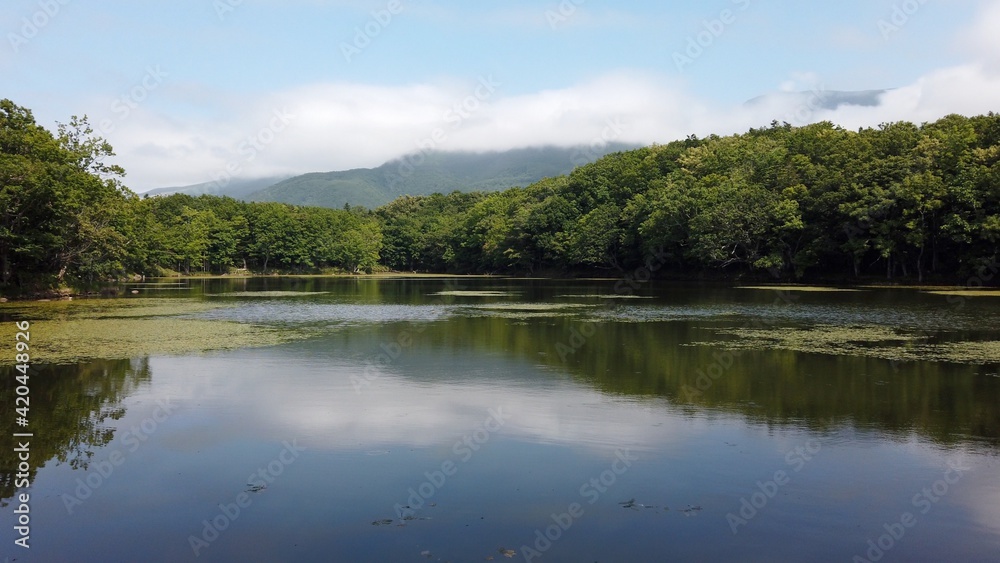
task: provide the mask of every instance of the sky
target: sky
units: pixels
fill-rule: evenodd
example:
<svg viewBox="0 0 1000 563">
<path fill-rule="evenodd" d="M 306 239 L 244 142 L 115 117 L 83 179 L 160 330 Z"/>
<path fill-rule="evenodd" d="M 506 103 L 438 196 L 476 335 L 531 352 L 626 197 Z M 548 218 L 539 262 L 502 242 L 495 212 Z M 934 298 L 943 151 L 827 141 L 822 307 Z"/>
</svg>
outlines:
<svg viewBox="0 0 1000 563">
<path fill-rule="evenodd" d="M 0 95 L 32 110 L 38 123 L 52 130 L 72 117 L 87 115 L 96 133 L 111 142 L 132 190 L 375 166 L 418 151 L 484 151 L 548 145 L 568 146 L 618 142 L 644 144 L 665 143 L 692 135 L 733 134 L 777 120 L 799 125 L 825 120 L 853 129 L 901 120 L 924 123 L 954 112 L 972 116 L 1000 109 L 1000 0 L 843 0 L 836 2 L 741 0 L 664 1 L 528 0 L 173 0 L 5 0 L 0 16 Z M 887 89 L 875 105 L 822 108 L 823 90 L 854 91 Z M 749 106 L 747 100 L 792 90 L 805 96 L 773 96 Z"/>
</svg>

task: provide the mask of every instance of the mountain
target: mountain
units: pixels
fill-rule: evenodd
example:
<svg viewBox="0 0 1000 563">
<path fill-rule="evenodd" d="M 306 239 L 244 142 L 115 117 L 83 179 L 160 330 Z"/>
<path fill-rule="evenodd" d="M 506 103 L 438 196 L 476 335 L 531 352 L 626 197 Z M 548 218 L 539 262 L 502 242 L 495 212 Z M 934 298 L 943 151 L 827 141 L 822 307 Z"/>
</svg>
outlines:
<svg viewBox="0 0 1000 563">
<path fill-rule="evenodd" d="M 237 199 L 244 199 L 254 193 L 288 178 L 288 176 L 252 179 L 246 180 L 234 179 L 225 185 L 221 185 L 217 182 L 210 182 L 187 186 L 158 188 L 144 192 L 139 195 L 158 196 L 164 196 L 178 193 L 182 193 L 194 196 L 206 195 L 227 196 Z"/>
<path fill-rule="evenodd" d="M 345 171 L 307 174 L 287 179 L 253 193 L 244 199 L 251 201 L 274 201 L 300 205 L 341 208 L 346 204 L 375 208 L 385 204 L 402 195 L 423 195 L 456 191 L 495 191 L 515 186 L 526 186 L 544 178 L 567 174 L 577 167 L 610 153 L 636 148 L 632 145 L 613 143 L 596 149 L 585 146 L 570 148 L 545 147 L 482 153 L 460 152 L 439 152 L 419 153 L 394 160 L 373 169 L 358 169 Z"/>
</svg>

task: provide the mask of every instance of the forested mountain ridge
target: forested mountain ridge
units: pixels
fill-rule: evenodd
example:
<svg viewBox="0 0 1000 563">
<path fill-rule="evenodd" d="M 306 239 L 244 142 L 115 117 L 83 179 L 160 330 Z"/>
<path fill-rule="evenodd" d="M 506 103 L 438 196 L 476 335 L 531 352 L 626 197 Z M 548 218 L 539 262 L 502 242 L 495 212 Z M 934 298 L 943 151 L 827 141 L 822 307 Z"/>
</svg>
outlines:
<svg viewBox="0 0 1000 563">
<path fill-rule="evenodd" d="M 0 245 L 3 291 L 10 293 L 48 285 L 94 282 L 135 274 L 221 272 L 244 267 L 254 271 L 306 272 L 333 269 L 356 272 L 380 269 L 465 273 L 576 273 L 602 271 L 615 275 L 654 263 L 661 275 L 689 276 L 712 272 L 722 276 L 755 274 L 795 279 L 880 277 L 964 281 L 973 276 L 986 283 L 996 279 L 1000 254 L 1000 115 L 968 117 L 953 115 L 922 125 L 898 122 L 851 132 L 826 122 L 800 127 L 777 123 L 739 135 L 698 137 L 608 155 L 569 174 L 498 192 L 473 192 L 401 197 L 378 209 L 325 209 L 274 203 L 246 203 L 227 198 L 179 195 L 140 199 L 120 184 L 122 170 L 102 163 L 113 154 L 107 143 L 92 137 L 85 119 L 74 119 L 55 135 L 35 124 L 31 112 L 4 99 L 0 104 Z"/>
<path fill-rule="evenodd" d="M 157 188 L 140 193 L 144 196 L 164 196 L 176 194 L 183 194 L 197 197 L 203 195 L 225 196 L 237 199 L 244 199 L 261 190 L 288 179 L 288 176 L 271 177 L 247 179 L 233 178 L 226 181 L 214 181 L 185 186 Z"/>
<path fill-rule="evenodd" d="M 411 154 L 376 167 L 330 172 L 316 172 L 290 177 L 248 180 L 233 179 L 226 183 L 213 182 L 177 188 L 160 188 L 145 193 L 161 196 L 181 193 L 194 196 L 207 195 L 227 196 L 246 201 L 273 202 L 340 209 L 346 205 L 373 208 L 386 204 L 403 195 L 426 195 L 456 191 L 496 191 L 516 186 L 528 185 L 544 178 L 567 174 L 577 166 L 591 162 L 604 155 L 638 147 L 619 143 L 595 147 L 537 147 L 485 153 L 431 151 Z"/>
<path fill-rule="evenodd" d="M 338 172 L 312 173 L 291 178 L 256 192 L 245 198 L 251 201 L 268 201 L 342 209 L 346 205 L 373 208 L 384 205 L 401 196 L 408 195 L 414 196 L 457 191 L 494 191 L 531 184 L 544 178 L 568 173 L 576 167 L 613 152 L 635 147 L 622 144 L 611 144 L 597 148 L 585 147 L 560 148 L 556 147 L 529 148 L 485 153 L 431 151 L 409 155 L 386 163 L 374 169 L 358 169 Z"/>
<path fill-rule="evenodd" d="M 1000 249 L 1000 116 L 992 114 L 970 118 L 954 115 L 920 126 L 902 121 L 852 132 L 826 122 L 800 127 L 777 123 L 739 135 L 689 139 L 611 155 L 565 176 L 494 194 L 398 200 L 378 210 L 385 236 L 383 262 L 393 268 L 443 271 L 516 273 L 592 269 L 631 271 L 655 255 L 664 272 L 681 274 L 714 270 L 731 274 L 759 271 L 786 278 L 883 276 L 922 279 L 929 274 L 952 282 L 976 276 L 985 281 L 996 279 Z"/>
</svg>

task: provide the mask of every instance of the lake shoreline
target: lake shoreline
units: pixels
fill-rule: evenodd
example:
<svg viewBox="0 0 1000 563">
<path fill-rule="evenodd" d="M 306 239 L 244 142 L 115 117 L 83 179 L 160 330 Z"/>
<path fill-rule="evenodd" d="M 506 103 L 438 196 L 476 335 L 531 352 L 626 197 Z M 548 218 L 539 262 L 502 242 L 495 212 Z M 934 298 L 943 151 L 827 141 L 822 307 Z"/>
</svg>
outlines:
<svg viewBox="0 0 1000 563">
<path fill-rule="evenodd" d="M 111 282 L 99 289 L 89 289 L 66 287 L 56 289 L 40 290 L 22 294 L 0 294 L 0 303 L 15 302 L 38 302 L 94 298 L 115 298 L 138 292 L 132 285 L 147 284 L 157 280 L 179 280 L 302 279 L 399 279 L 403 278 L 426 279 L 484 279 L 606 281 L 635 280 L 638 284 L 641 276 L 635 273 L 627 273 L 617 276 L 601 276 L 599 272 L 555 273 L 523 274 L 464 274 L 390 271 L 366 274 L 340 273 L 299 274 L 287 273 L 240 273 L 236 274 L 145 276 L 140 279 L 123 280 Z M 877 278 L 869 278 L 850 281 L 840 278 L 818 278 L 805 282 L 779 281 L 770 276 L 739 275 L 733 276 L 695 274 L 690 275 L 675 274 L 649 278 L 650 282 L 671 283 L 698 283 L 725 286 L 737 286 L 744 285 L 806 288 L 819 286 L 861 290 L 872 289 L 957 290 L 1000 290 L 1000 285 L 988 285 L 981 280 L 978 285 L 969 280 L 964 285 L 942 280 L 922 282 L 916 279 L 902 278 L 890 281 Z"/>
</svg>

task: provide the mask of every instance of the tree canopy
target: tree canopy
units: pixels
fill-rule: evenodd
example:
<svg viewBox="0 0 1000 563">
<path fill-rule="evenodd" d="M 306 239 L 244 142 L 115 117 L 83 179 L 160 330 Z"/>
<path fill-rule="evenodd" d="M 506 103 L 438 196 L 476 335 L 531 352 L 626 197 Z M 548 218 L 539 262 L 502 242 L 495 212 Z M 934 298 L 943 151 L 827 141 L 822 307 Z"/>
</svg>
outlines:
<svg viewBox="0 0 1000 563">
<path fill-rule="evenodd" d="M 954 114 L 921 126 L 901 121 L 851 132 L 826 121 L 799 128 L 777 123 L 739 135 L 684 140 L 609 155 L 568 175 L 489 195 L 456 194 L 399 200 L 376 211 L 384 224 L 387 248 L 405 248 L 405 259 L 387 253 L 388 266 L 403 269 L 482 273 L 574 272 L 591 270 L 628 271 L 642 265 L 648 256 L 670 256 L 667 272 L 680 275 L 717 272 L 725 276 L 757 272 L 786 278 L 823 277 L 856 278 L 868 276 L 957 279 L 985 272 L 990 280 L 998 271 L 1000 205 L 1000 116 L 991 114 L 969 118 Z"/>
<path fill-rule="evenodd" d="M 792 279 L 876 277 L 955 280 L 977 275 L 985 281 L 995 278 L 1000 258 L 1000 115 L 950 116 L 920 126 L 902 121 L 851 132 L 826 121 L 802 127 L 779 123 L 732 136 L 688 139 L 611 154 L 562 176 L 502 191 L 403 196 L 372 212 L 360 207 L 332 209 L 201 196 L 138 197 L 123 185 L 124 170 L 107 162 L 115 153 L 106 141 L 94 136 L 86 118 L 74 117 L 53 134 L 37 124 L 31 112 L 4 99 L 0 103 L 0 288 L 7 292 L 65 285 L 92 284 L 136 274 L 258 272 L 369 272 L 377 270 L 510 274 L 628 272 L 657 256 L 667 275 L 769 275 Z"/>
</svg>

